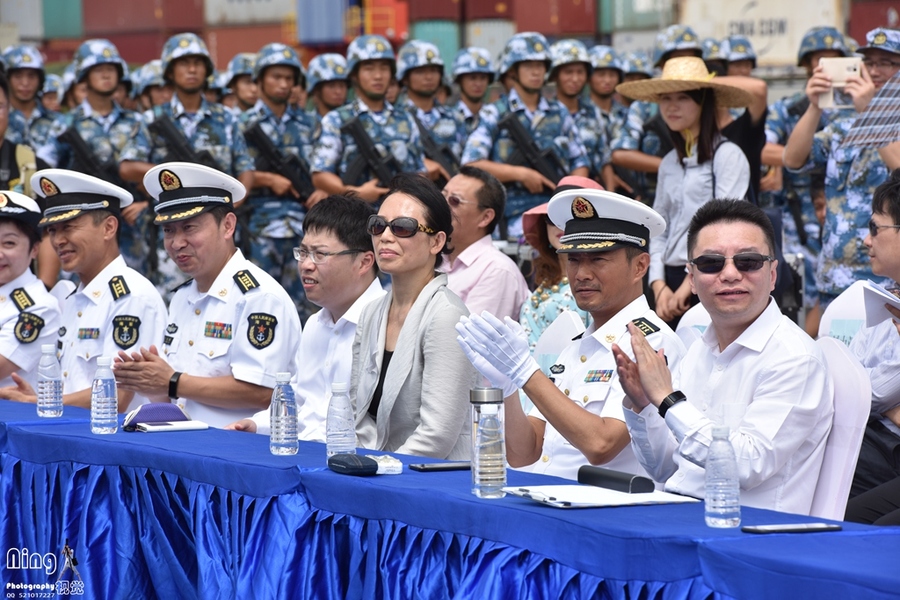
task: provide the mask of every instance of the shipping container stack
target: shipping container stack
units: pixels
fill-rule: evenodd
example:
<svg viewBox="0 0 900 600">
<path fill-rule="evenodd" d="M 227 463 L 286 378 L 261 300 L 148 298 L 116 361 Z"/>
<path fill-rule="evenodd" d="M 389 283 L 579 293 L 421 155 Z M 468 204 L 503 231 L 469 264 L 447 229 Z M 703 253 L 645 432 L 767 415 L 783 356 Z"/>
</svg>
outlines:
<svg viewBox="0 0 900 600">
<path fill-rule="evenodd" d="M 294 0 L 269 0 L 262 2 L 255 0 L 199 0 L 203 5 L 204 31 L 203 35 L 215 64 L 220 69 L 224 68 L 235 55 L 241 52 L 256 52 L 265 44 L 277 42 L 293 46 L 297 44 L 298 29 L 300 22 L 296 19 L 298 7 L 304 3 Z M 317 2 L 321 5 L 332 5 L 334 2 Z"/>
<path fill-rule="evenodd" d="M 462 12 L 463 4 L 462 0 L 408 0 L 410 31 L 410 38 L 431 42 L 437 46 L 445 63 L 449 66 L 461 46 L 461 35 L 460 24 L 462 20 Z"/>
</svg>

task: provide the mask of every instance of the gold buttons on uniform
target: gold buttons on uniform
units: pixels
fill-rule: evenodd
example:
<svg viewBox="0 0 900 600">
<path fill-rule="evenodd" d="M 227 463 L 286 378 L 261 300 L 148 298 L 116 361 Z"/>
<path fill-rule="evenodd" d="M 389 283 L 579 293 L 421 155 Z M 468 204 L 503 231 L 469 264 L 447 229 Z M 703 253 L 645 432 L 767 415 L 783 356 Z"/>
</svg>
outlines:
<svg viewBox="0 0 900 600">
<path fill-rule="evenodd" d="M 199 309 L 195 309 L 195 313 L 196 315 L 200 315 L 201 314 L 201 310 L 198 308 Z"/>
<path fill-rule="evenodd" d="M 584 363 L 587 361 L 587 357 L 584 355 L 583 354 L 580 358 L 581 362 Z"/>
<path fill-rule="evenodd" d="M 82 311 L 78 311 L 77 316 L 80 317 L 82 316 Z"/>
<path fill-rule="evenodd" d="M 583 402 L 586 404 L 589 400 L 589 396 L 585 395 L 583 398 Z"/>
<path fill-rule="evenodd" d="M 568 396 L 569 395 L 569 391 L 568 389 L 564 389 L 564 394 Z"/>
<path fill-rule="evenodd" d="M 209 356 L 212 357 L 214 353 L 211 349 L 209 352 Z"/>
<path fill-rule="evenodd" d="M 545 455 L 543 455 L 541 460 L 546 463 L 547 462 L 549 461 L 549 456 Z"/>
<path fill-rule="evenodd" d="M 193 340 L 189 340 L 188 342 L 189 346 L 193 346 L 194 343 Z"/>
</svg>

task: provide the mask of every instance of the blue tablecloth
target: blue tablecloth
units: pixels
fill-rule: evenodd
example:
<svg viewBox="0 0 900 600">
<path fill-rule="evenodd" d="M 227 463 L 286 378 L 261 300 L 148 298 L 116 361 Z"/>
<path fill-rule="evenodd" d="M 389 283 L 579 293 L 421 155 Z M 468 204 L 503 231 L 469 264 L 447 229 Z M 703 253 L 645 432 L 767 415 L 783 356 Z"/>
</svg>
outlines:
<svg viewBox="0 0 900 600">
<path fill-rule="evenodd" d="M 742 597 L 799 597 L 796 591 L 804 578 L 839 581 L 853 595 L 900 590 L 898 568 L 873 578 L 886 563 L 885 554 L 900 543 L 900 533 L 847 524 L 845 532 L 763 537 L 704 526 L 702 504 L 570 510 L 553 509 L 513 497 L 487 501 L 471 495 L 469 472 L 420 473 L 407 470 L 401 475 L 357 479 L 325 470 L 325 450 L 322 444 L 302 443 L 296 457 L 274 457 L 268 451 L 268 437 L 217 430 L 179 433 L 92 435 L 86 423 L 26 423 L 6 423 L 7 442 L 0 455 L 0 538 L 4 547 L 58 555 L 66 538 L 75 550 L 88 597 L 105 598 L 312 598 L 448 598 L 601 597 L 704 598 L 719 594 Z M 810 518 L 744 508 L 744 523 L 803 522 Z M 4 571 L 4 583 L 47 583 L 43 570 Z M 510 471 L 510 485 L 562 483 L 552 478 Z M 417 457 L 400 457 L 405 463 L 428 461 Z M 848 547 L 856 558 L 843 560 Z M 767 581 L 781 581 L 773 590 Z"/>
<path fill-rule="evenodd" d="M 0 399 L 0 452 L 5 452 L 7 424 L 37 424 L 88 423 L 90 419 L 90 410 L 69 406 L 64 407 L 63 415 L 59 417 L 49 418 L 38 417 L 35 404 L 21 403 Z"/>
</svg>

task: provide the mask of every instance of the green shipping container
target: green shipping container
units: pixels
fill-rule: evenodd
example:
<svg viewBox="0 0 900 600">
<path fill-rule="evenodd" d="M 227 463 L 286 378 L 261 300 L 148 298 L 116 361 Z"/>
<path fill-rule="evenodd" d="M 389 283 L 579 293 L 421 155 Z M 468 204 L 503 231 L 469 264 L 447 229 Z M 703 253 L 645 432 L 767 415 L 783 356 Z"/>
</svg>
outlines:
<svg viewBox="0 0 900 600">
<path fill-rule="evenodd" d="M 447 20 L 429 20 L 410 23 L 410 38 L 430 42 L 437 46 L 445 66 L 445 73 L 449 74 L 454 58 L 460 48 L 460 27 L 458 22 Z"/>
<path fill-rule="evenodd" d="M 603 34 L 610 34 L 616 32 L 652 29 L 657 28 L 662 29 L 671 24 L 674 12 L 672 0 L 597 0 L 598 31 Z"/>
<path fill-rule="evenodd" d="M 72 38 L 84 38 L 83 27 L 82 0 L 42 0 L 43 4 L 44 34 L 45 39 Z"/>
</svg>

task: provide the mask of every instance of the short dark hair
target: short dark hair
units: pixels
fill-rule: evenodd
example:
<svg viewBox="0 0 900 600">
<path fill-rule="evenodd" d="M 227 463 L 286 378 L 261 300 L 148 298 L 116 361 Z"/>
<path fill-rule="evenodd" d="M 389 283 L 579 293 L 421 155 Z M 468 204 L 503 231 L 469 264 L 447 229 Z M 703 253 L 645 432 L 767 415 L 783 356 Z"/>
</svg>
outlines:
<svg viewBox="0 0 900 600">
<path fill-rule="evenodd" d="M 872 202 L 872 212 L 877 213 L 886 214 L 890 216 L 894 224 L 900 224 L 900 167 L 891 173 L 888 179 L 879 185 L 874 192 Z"/>
<path fill-rule="evenodd" d="M 304 232 L 329 232 L 335 235 L 339 241 L 349 249 L 363 249 L 374 252 L 372 239 L 366 230 L 368 218 L 377 212 L 373 206 L 356 197 L 340 195 L 331 195 L 314 205 L 306 215 L 303 224 Z"/>
<path fill-rule="evenodd" d="M 11 223 L 22 235 L 26 236 L 29 241 L 29 250 L 33 249 L 35 245 L 41 241 L 41 232 L 36 228 L 18 219 L 2 217 L 0 217 L 0 223 Z"/>
<path fill-rule="evenodd" d="M 492 233 L 504 214 L 506 202 L 506 188 L 495 176 L 480 168 L 467 165 L 459 168 L 459 174 L 480 181 L 482 185 L 475 194 L 479 206 L 482 210 L 493 209 L 495 214 L 493 219 L 487 226 L 487 232 Z"/>
<path fill-rule="evenodd" d="M 215 220 L 216 225 L 220 225 L 223 220 L 228 213 L 235 212 L 232 205 L 228 204 L 229 205 L 219 205 L 212 209 L 206 212 L 212 215 Z"/>
<path fill-rule="evenodd" d="M 388 192 L 385 197 L 398 193 L 412 197 L 422 203 L 425 209 L 426 225 L 437 232 L 445 232 L 446 240 L 441 251 L 435 258 L 435 266 L 436 270 L 441 264 L 443 259 L 441 254 L 452 254 L 450 243 L 453 229 L 451 212 L 448 203 L 434 183 L 421 174 L 415 173 L 400 173 L 391 180 Z"/>
<path fill-rule="evenodd" d="M 695 213 L 688 230 L 688 258 L 692 259 L 698 236 L 700 231 L 707 226 L 718 223 L 743 222 L 755 225 L 761 229 L 764 234 L 770 253 L 773 257 L 776 250 L 774 228 L 769 218 L 761 208 L 747 201 L 731 199 L 710 200 Z"/>
</svg>

